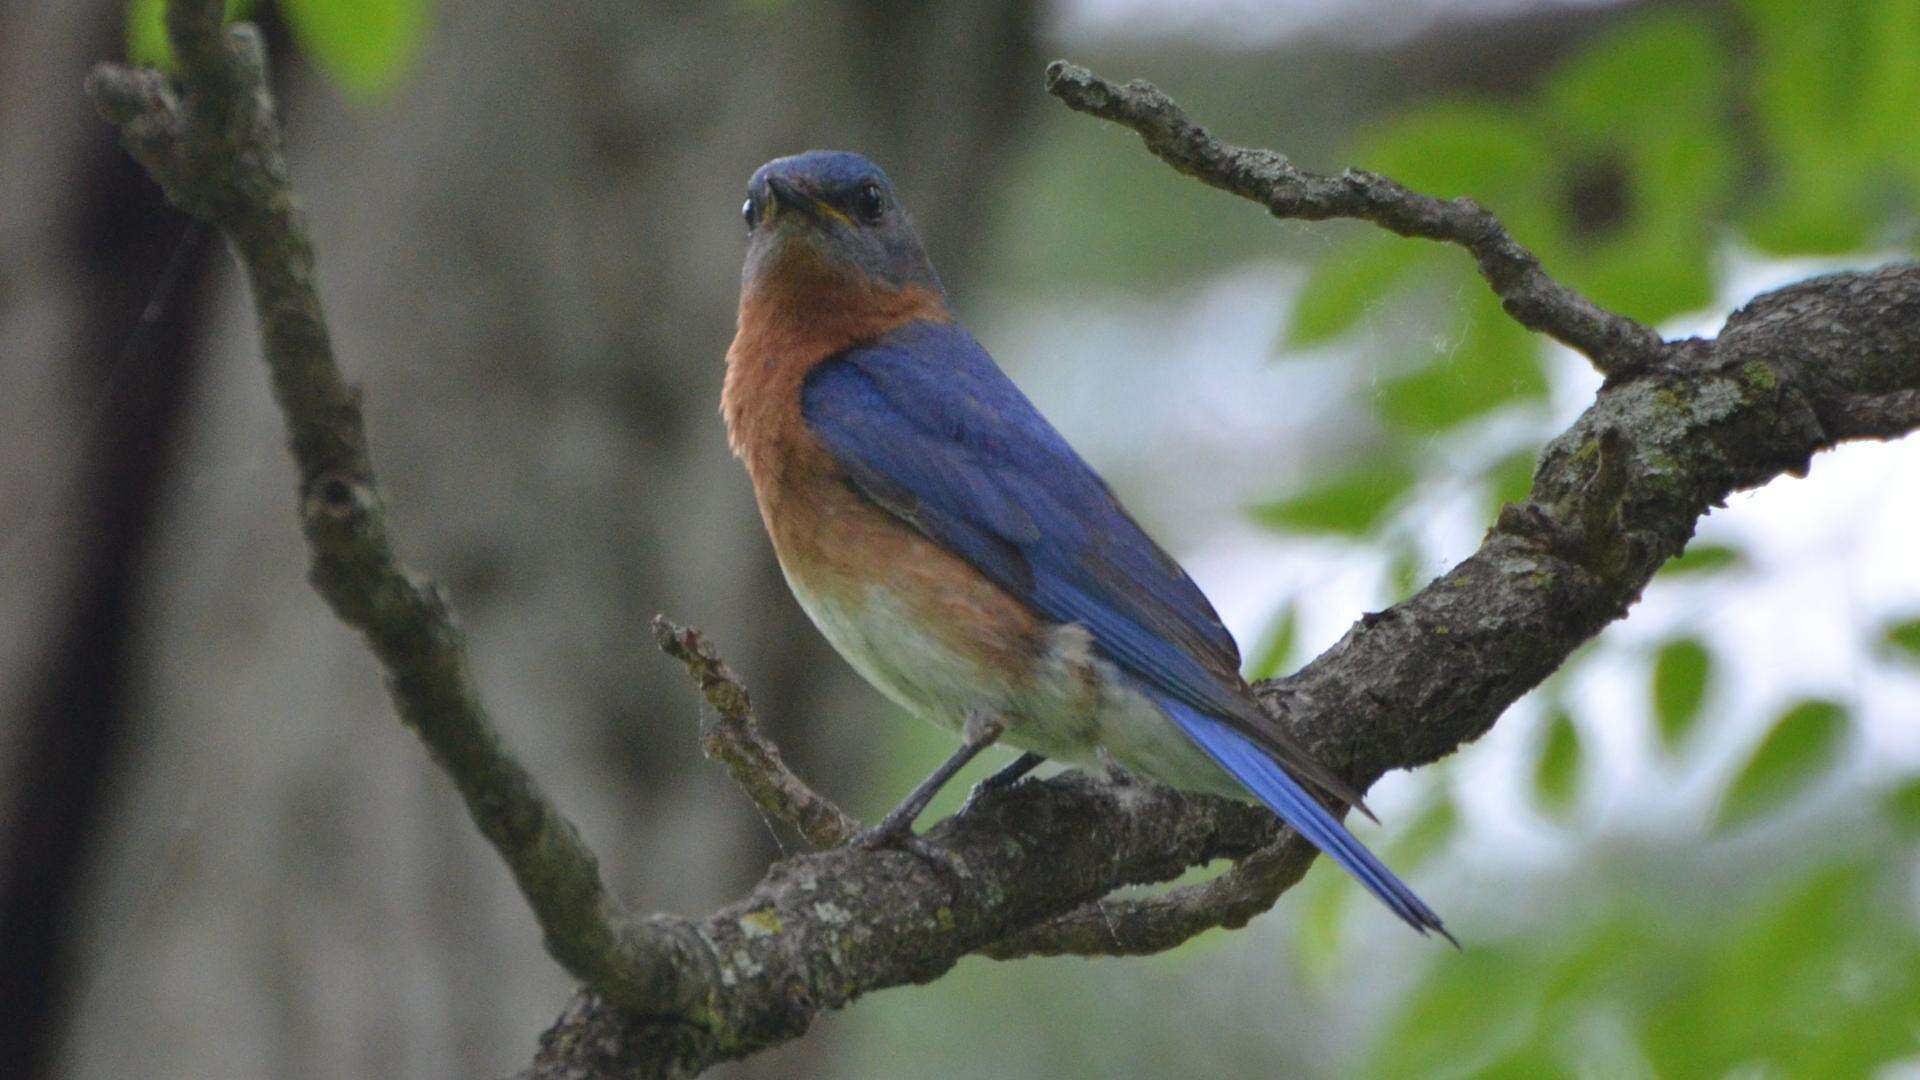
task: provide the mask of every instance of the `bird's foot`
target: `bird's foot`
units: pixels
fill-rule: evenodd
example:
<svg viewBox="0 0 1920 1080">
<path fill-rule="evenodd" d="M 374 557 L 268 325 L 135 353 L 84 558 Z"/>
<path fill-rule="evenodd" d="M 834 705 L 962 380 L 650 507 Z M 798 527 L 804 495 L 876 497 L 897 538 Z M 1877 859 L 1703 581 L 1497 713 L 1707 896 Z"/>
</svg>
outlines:
<svg viewBox="0 0 1920 1080">
<path fill-rule="evenodd" d="M 870 851 L 891 848 L 908 848 L 911 842 L 921 840 L 912 830 L 913 823 L 921 808 L 904 803 L 887 814 L 879 823 L 858 833 L 848 842 L 850 846 Z"/>
<path fill-rule="evenodd" d="M 1021 754 L 1017 759 L 975 784 L 962 807 L 956 816 L 967 814 L 981 798 L 991 793 L 1013 787 L 1046 760 L 1044 756 L 1030 751 Z"/>
<path fill-rule="evenodd" d="M 965 877 L 965 867 L 959 857 L 912 832 L 912 817 L 896 818 L 896 814 L 889 814 L 882 822 L 859 833 L 847 843 L 851 847 L 865 851 L 899 850 L 912 855 L 933 867 L 936 871 L 955 879 Z"/>
</svg>

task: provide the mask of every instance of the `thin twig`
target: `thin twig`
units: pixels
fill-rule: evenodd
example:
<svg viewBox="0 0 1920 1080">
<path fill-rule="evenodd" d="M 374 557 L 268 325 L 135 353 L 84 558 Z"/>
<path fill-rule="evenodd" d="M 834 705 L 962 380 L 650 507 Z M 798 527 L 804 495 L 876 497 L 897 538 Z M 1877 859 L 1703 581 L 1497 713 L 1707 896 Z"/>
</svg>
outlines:
<svg viewBox="0 0 1920 1080">
<path fill-rule="evenodd" d="M 1134 129 L 1151 152 L 1181 172 L 1213 186 L 1265 205 L 1275 217 L 1314 220 L 1344 218 L 1368 221 L 1401 235 L 1453 243 L 1467 249 L 1511 318 L 1585 353 L 1603 374 L 1620 377 L 1645 369 L 1661 356 L 1662 340 L 1653 329 L 1603 308 L 1545 273 L 1536 256 L 1512 237 L 1495 215 L 1471 198 L 1440 199 L 1411 190 L 1384 176 L 1352 168 L 1334 177 L 1301 169 L 1274 151 L 1236 147 L 1212 136 L 1164 93 L 1142 80 L 1118 86 L 1079 66 L 1057 60 L 1047 68 L 1047 89 L 1071 108 Z"/>
<path fill-rule="evenodd" d="M 1217 928 L 1236 929 L 1268 909 L 1305 874 L 1315 856 L 1315 850 L 1290 831 L 1274 843 L 1260 849 L 1209 880 L 1144 897 L 1105 898 L 981 949 L 981 954 L 1001 961 L 1037 956 L 1141 956 L 1165 952 L 1206 931 Z"/>
<path fill-rule="evenodd" d="M 661 615 L 651 621 L 656 642 L 665 653 L 683 662 L 717 715 L 701 727 L 702 749 L 710 757 L 719 759 L 732 777 L 764 813 L 797 829 L 816 850 L 841 845 L 860 832 L 860 823 L 810 787 L 786 766 L 777 746 L 760 732 L 746 688 L 697 629 L 680 627 Z"/>
</svg>

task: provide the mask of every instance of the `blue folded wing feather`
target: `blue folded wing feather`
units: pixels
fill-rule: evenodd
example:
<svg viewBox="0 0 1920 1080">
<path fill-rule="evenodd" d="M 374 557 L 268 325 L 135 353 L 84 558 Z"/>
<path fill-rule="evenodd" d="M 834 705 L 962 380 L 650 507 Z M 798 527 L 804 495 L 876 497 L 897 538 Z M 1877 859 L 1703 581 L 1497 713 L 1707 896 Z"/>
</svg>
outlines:
<svg viewBox="0 0 1920 1080">
<path fill-rule="evenodd" d="M 1439 920 L 1294 779 L 1273 755 L 1316 784 L 1360 806 L 1358 795 L 1271 724 L 1258 710 L 1239 675 L 1239 649 L 1210 604 L 1184 571 L 1141 530 L 1095 474 L 964 329 L 952 324 L 915 323 L 827 360 L 811 373 L 803 388 L 802 411 L 808 425 L 861 491 L 1052 620 L 1083 625 L 1101 649 L 1152 692 L 1170 717 L 1249 790 L 1417 928 L 1439 928 Z"/>
<path fill-rule="evenodd" d="M 947 324 L 919 324 L 899 330 L 874 344 L 846 352 L 817 367 L 804 388 L 803 416 L 837 461 L 868 494 L 1049 617 L 1085 625 L 1104 649 L 1123 665 L 1195 706 L 1234 714 L 1245 707 L 1238 684 L 1239 649 L 1204 595 L 1113 499 L 1111 492 L 963 329 Z"/>
</svg>

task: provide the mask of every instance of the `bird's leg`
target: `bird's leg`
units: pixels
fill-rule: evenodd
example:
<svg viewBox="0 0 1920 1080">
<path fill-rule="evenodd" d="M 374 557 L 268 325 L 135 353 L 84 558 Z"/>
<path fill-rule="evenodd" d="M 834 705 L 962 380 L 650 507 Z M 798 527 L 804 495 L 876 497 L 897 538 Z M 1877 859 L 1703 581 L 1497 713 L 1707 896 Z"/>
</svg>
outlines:
<svg viewBox="0 0 1920 1080">
<path fill-rule="evenodd" d="M 1119 762 L 1109 749 L 1103 746 L 1098 749 L 1097 754 L 1109 783 L 1119 787 L 1129 786 L 1135 783 L 1134 774 Z"/>
<path fill-rule="evenodd" d="M 972 712 L 963 727 L 963 743 L 952 756 L 915 787 L 904 800 L 884 817 L 879 824 L 859 834 L 852 842 L 856 846 L 871 849 L 897 845 L 913 838 L 912 825 L 938 791 L 962 768 L 999 737 L 1005 726 L 1000 720 Z"/>
</svg>

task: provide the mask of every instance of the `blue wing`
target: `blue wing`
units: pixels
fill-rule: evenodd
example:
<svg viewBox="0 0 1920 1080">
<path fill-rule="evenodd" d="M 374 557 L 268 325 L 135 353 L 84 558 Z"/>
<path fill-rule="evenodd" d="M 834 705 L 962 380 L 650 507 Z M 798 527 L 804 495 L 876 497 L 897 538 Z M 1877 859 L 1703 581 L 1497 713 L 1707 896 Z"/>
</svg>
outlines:
<svg viewBox="0 0 1920 1080">
<path fill-rule="evenodd" d="M 1140 529 L 1093 470 L 1078 456 L 964 329 L 952 324 L 915 323 L 827 360 L 809 375 L 801 397 L 804 420 L 863 493 L 984 573 L 1007 591 L 1054 621 L 1084 625 L 1102 650 L 1144 685 L 1191 738 L 1272 809 L 1417 928 L 1439 928 L 1439 920 L 1288 774 L 1297 775 L 1365 810 L 1358 793 L 1305 751 L 1258 708 L 1240 675 L 1238 648 L 1211 605 L 1182 569 Z"/>
<path fill-rule="evenodd" d="M 866 346 L 835 356 L 811 373 L 802 394 L 805 421 L 866 494 L 981 570 L 1009 592 L 1055 620 L 1084 624 L 1105 651 L 1148 682 L 1199 708 L 1236 717 L 1247 710 L 1236 644 L 1203 594 L 1117 503 L 1107 486 L 1048 423 L 965 330 L 950 324 L 915 323 Z"/>
</svg>

